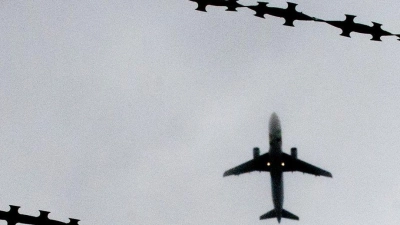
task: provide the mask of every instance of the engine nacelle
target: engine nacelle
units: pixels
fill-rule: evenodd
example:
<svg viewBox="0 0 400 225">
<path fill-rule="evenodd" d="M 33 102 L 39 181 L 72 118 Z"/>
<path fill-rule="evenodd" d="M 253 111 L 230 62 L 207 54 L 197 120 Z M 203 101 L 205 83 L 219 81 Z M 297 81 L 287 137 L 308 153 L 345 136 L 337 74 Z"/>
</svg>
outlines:
<svg viewBox="0 0 400 225">
<path fill-rule="evenodd" d="M 296 159 L 297 159 L 297 148 L 293 147 L 292 149 L 291 147 L 291 156 Z"/>
<path fill-rule="evenodd" d="M 254 147 L 256 148 L 253 148 L 253 157 L 254 159 L 260 156 L 260 149 L 258 147 Z"/>
</svg>

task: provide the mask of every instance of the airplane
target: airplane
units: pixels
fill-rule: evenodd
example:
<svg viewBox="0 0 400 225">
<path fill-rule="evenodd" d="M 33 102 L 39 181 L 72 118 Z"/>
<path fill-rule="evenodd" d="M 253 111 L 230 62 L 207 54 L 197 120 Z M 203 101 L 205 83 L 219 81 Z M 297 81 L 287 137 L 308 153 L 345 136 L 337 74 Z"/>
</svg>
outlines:
<svg viewBox="0 0 400 225">
<path fill-rule="evenodd" d="M 316 176 L 324 176 L 332 178 L 332 174 L 329 172 L 298 159 L 297 154 L 297 148 L 291 148 L 291 155 L 282 152 L 282 142 L 280 121 L 276 113 L 273 113 L 270 119 L 269 126 L 269 141 L 270 147 L 268 152 L 260 156 L 260 151 L 257 147 L 253 149 L 253 159 L 247 162 L 226 171 L 223 175 L 223 177 L 234 175 L 238 175 L 255 171 L 263 171 L 270 172 L 271 180 L 272 194 L 274 209 L 260 216 L 260 220 L 274 218 L 276 218 L 280 224 L 281 218 L 285 218 L 295 220 L 299 220 L 299 217 L 291 213 L 283 208 L 283 199 L 284 195 L 283 188 L 283 172 L 296 171 L 312 174 Z"/>
<path fill-rule="evenodd" d="M 355 32 L 367 34 L 371 34 L 372 35 L 372 39 L 370 40 L 377 41 L 381 41 L 381 36 L 390 36 L 394 34 L 384 30 L 380 27 L 383 25 L 375 22 L 372 22 L 373 26 L 371 27 L 367 25 L 356 23 L 354 21 L 355 16 L 346 14 L 346 19 L 343 21 L 329 21 L 315 18 L 314 21 L 319 22 L 324 22 L 329 24 L 335 27 L 342 29 L 342 31 L 341 36 L 350 37 L 350 32 Z"/>
<path fill-rule="evenodd" d="M 277 17 L 281 17 L 285 19 L 285 23 L 282 25 L 290 26 L 294 26 L 293 23 L 296 20 L 310 20 L 308 21 L 314 20 L 314 18 L 302 13 L 303 12 L 298 12 L 296 9 L 297 4 L 295 3 L 287 2 L 288 6 L 286 9 L 279 8 L 273 7 L 268 7 L 269 2 L 258 2 L 258 6 L 246 6 L 256 12 L 255 16 L 262 18 L 265 18 L 264 15 L 267 14 Z"/>
<path fill-rule="evenodd" d="M 236 8 L 244 6 L 238 3 L 237 4 L 238 0 L 188 0 L 191 1 L 196 2 L 198 5 L 199 6 L 195 9 L 199 11 L 207 12 L 206 9 L 207 5 L 220 6 L 226 6 L 227 8 L 226 12 L 227 11 L 237 11 Z"/>
</svg>

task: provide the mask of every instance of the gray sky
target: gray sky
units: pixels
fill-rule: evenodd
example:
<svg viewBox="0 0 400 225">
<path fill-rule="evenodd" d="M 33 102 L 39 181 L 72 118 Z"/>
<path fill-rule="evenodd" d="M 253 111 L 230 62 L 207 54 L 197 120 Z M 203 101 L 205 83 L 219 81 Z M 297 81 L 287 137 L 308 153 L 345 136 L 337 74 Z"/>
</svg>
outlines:
<svg viewBox="0 0 400 225">
<path fill-rule="evenodd" d="M 281 224 L 358 224 L 373 225 L 381 223 L 392 225 L 400 223 L 400 75 L 400 44 L 395 37 L 383 37 L 383 42 L 372 42 L 369 35 L 353 34 L 351 39 L 340 36 L 341 30 L 322 23 L 295 21 L 295 28 L 283 26 L 283 19 L 272 17 L 263 20 L 253 16 L 253 11 L 242 7 L 237 13 L 227 12 L 222 8 L 209 6 L 207 13 L 195 11 L 196 3 L 185 0 L 152 1 L 104 0 L 88 1 L 4 0 L 0 2 L 0 163 L 0 209 L 7 210 L 9 204 L 20 205 L 22 213 L 37 215 L 39 209 L 52 211 L 49 217 L 65 221 L 70 217 L 81 219 L 80 224 L 110 225 L 115 224 L 194 224 L 277 224 L 276 220 L 259 221 L 259 216 L 273 209 L 269 173 L 253 173 L 235 177 L 221 178 L 225 170 L 251 159 L 253 146 L 260 146 L 262 153 L 268 151 L 267 132 L 268 121 L 272 112 L 277 112 L 282 122 L 284 151 L 289 152 L 290 147 L 298 146 L 299 158 L 332 172 L 332 179 L 294 173 L 285 174 L 285 197 L 284 208 L 300 217 L 300 221 L 283 220 Z M 331 20 L 344 20 L 344 13 L 357 15 L 356 22 L 369 24 L 371 20 L 382 23 L 385 30 L 400 34 L 400 1 L 356 1 L 298 0 L 298 10 L 310 15 Z M 286 7 L 285 1 L 270 1 L 271 6 Z M 244 4 L 256 4 L 256 1 L 240 1 Z"/>
</svg>

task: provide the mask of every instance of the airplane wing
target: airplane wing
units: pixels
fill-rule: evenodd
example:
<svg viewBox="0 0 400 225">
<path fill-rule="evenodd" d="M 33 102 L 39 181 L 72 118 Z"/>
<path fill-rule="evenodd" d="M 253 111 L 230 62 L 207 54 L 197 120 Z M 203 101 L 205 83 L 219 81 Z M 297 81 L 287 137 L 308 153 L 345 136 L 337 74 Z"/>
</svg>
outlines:
<svg viewBox="0 0 400 225">
<path fill-rule="evenodd" d="M 312 174 L 316 176 L 321 176 L 332 177 L 332 174 L 329 172 L 317 167 L 303 161 L 295 158 L 288 154 L 284 153 L 282 153 L 282 157 L 283 161 L 285 164 L 284 168 L 284 172 L 291 171 L 298 171 L 300 172 Z"/>
<path fill-rule="evenodd" d="M 238 175 L 255 171 L 270 171 L 270 167 L 266 164 L 269 162 L 270 156 L 269 158 L 269 153 L 266 153 L 258 157 L 240 165 L 230 169 L 226 171 L 223 175 L 223 176 Z"/>
</svg>

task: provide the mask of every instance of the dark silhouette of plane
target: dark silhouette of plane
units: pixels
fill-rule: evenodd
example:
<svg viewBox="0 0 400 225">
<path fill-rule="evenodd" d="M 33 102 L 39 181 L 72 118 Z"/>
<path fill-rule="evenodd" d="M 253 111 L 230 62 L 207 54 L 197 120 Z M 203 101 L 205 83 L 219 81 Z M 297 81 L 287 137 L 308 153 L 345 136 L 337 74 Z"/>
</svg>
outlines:
<svg viewBox="0 0 400 225">
<path fill-rule="evenodd" d="M 261 216 L 260 220 L 272 218 L 277 218 L 278 222 L 280 223 L 281 218 L 293 219 L 294 220 L 299 220 L 299 217 L 291 213 L 283 208 L 283 198 L 284 194 L 283 189 L 283 172 L 294 171 L 298 171 L 319 176 L 333 177 L 331 173 L 300 160 L 297 157 L 297 148 L 291 148 L 291 155 L 282 152 L 281 128 L 279 118 L 274 112 L 270 118 L 269 127 L 269 138 L 270 147 L 269 152 L 262 155 L 260 153 L 259 148 L 253 148 L 253 159 L 247 162 L 226 171 L 222 176 L 239 175 L 245 173 L 256 171 L 265 171 L 270 172 L 271 178 L 272 193 L 274 209 Z"/>
<path fill-rule="evenodd" d="M 258 6 L 246 6 L 249 8 L 255 11 L 256 12 L 255 16 L 262 18 L 266 18 L 263 16 L 266 14 L 271 15 L 277 17 L 281 17 L 285 19 L 285 23 L 282 25 L 290 26 L 294 26 L 293 23 L 296 20 L 306 20 L 310 21 L 315 19 L 314 18 L 302 13 L 303 12 L 298 12 L 296 9 L 297 4 L 289 2 L 287 2 L 289 6 L 285 9 L 272 7 L 268 7 L 269 2 L 258 2 Z"/>
<path fill-rule="evenodd" d="M 351 37 L 350 34 L 352 32 L 362 33 L 366 34 L 370 34 L 372 35 L 372 39 L 370 40 L 377 41 L 381 41 L 380 37 L 385 36 L 389 36 L 393 35 L 393 34 L 389 32 L 382 29 L 381 27 L 382 25 L 378 23 L 374 22 L 372 27 L 363 24 L 355 23 L 353 18 L 357 17 L 353 15 L 349 15 L 345 14 L 346 18 L 344 21 L 329 21 L 315 18 L 314 20 L 318 22 L 324 22 L 329 24 L 335 27 L 342 29 L 342 31 L 341 35 L 347 37 Z"/>
<path fill-rule="evenodd" d="M 239 5 L 238 0 L 189 0 L 195 2 L 199 5 L 198 6 L 196 9 L 196 10 L 206 12 L 206 8 L 208 5 L 219 6 L 223 6 L 227 7 L 227 10 L 225 11 L 237 11 L 236 8 L 241 7 L 243 7 L 244 6 L 240 4 Z"/>
</svg>

